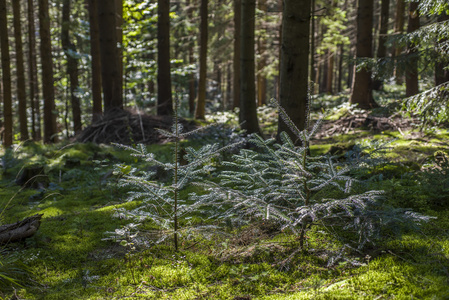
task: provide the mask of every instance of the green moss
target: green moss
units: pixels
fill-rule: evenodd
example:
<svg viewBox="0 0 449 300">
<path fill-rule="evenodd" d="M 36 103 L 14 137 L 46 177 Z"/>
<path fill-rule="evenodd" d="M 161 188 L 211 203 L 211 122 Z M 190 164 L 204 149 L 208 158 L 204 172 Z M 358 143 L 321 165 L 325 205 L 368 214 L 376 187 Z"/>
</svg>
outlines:
<svg viewBox="0 0 449 300">
<path fill-rule="evenodd" d="M 140 164 L 125 152 L 114 147 L 81 144 L 49 146 L 28 142 L 10 158 L 12 163 L 0 182 L 0 221 L 4 224 L 38 213 L 44 214 L 39 232 L 25 244 L 15 244 L 12 249 L 33 272 L 37 284 L 17 288 L 17 295 L 24 299 L 115 299 L 123 298 L 146 299 L 230 299 L 247 296 L 253 299 L 430 299 L 445 299 L 447 295 L 447 276 L 449 248 L 449 215 L 446 207 L 434 208 L 429 205 L 430 193 L 423 188 L 423 181 L 416 176 L 422 171 L 423 161 L 430 164 L 435 151 L 443 149 L 447 152 L 448 131 L 438 131 L 418 139 L 407 139 L 397 132 L 386 132 L 373 136 L 366 130 L 312 142 L 312 154 L 326 153 L 337 144 L 347 150 L 355 143 L 367 142 L 372 139 L 395 140 L 385 155 L 387 163 L 364 170 L 367 179 L 377 176 L 375 180 L 362 183 L 373 189 L 384 189 L 388 204 L 416 208 L 439 218 L 423 226 L 423 234 L 410 234 L 401 239 L 386 240 L 372 249 L 371 258 L 349 254 L 356 261 L 362 265 L 354 266 L 342 260 L 332 267 L 327 267 L 327 259 L 340 245 L 319 250 L 328 243 L 326 230 L 318 226 L 307 233 L 308 252 L 295 252 L 296 235 L 287 231 L 271 239 L 259 240 L 244 246 L 233 243 L 235 232 L 224 237 L 216 234 L 209 242 L 193 235 L 185 239 L 179 253 L 174 253 L 170 243 L 133 251 L 109 240 L 103 240 L 108 232 L 113 232 L 129 221 L 112 217 L 117 208 L 134 209 L 139 202 L 124 202 L 126 190 L 118 189 L 115 184 L 116 178 L 110 177 L 101 182 L 102 177 L 118 160 L 133 165 Z M 12 183 L 17 173 L 25 164 L 41 163 L 49 168 L 49 178 L 56 189 L 46 191 L 41 199 L 30 200 L 38 191 L 29 189 L 22 190 Z M 148 146 L 149 150 L 165 160 L 171 160 L 171 144 Z M 199 214 L 189 221 L 196 224 L 209 224 Z M 182 192 L 181 196 L 184 200 L 191 191 L 202 192 L 198 187 L 191 187 Z M 321 197 L 340 197 L 324 189 L 317 195 Z M 104 167 L 92 162 L 93 160 L 104 161 Z M 149 224 L 141 230 L 154 228 L 154 224 Z M 0 295 L 10 299 L 12 293 Z"/>
</svg>

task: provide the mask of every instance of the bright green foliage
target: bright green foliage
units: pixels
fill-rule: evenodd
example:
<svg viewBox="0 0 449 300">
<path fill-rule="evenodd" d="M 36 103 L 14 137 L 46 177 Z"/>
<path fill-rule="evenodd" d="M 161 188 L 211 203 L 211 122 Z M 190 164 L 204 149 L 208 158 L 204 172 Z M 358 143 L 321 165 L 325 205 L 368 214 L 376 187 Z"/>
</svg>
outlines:
<svg viewBox="0 0 449 300">
<path fill-rule="evenodd" d="M 435 124 L 440 124 L 449 121 L 449 83 L 447 82 L 425 91 L 424 92 L 408 98 L 403 101 L 403 109 L 408 112 L 415 114 L 419 117 L 422 122 L 421 126 L 424 127 Z"/>
<path fill-rule="evenodd" d="M 342 34 L 348 27 L 344 24 L 347 23 L 347 12 L 339 8 L 333 8 L 332 13 L 328 13 L 320 20 L 322 25 L 328 29 L 323 33 L 323 38 L 322 42 L 320 46 L 317 50 L 323 54 L 325 50 L 329 50 L 335 52 L 340 45 L 349 45 L 350 41 L 348 37 Z"/>
</svg>

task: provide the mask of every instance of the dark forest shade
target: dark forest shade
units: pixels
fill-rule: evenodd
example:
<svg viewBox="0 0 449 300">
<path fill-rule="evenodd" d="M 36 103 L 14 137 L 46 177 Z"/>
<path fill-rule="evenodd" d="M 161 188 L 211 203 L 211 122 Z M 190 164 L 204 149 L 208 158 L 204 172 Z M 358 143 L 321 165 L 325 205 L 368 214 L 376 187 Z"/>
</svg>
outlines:
<svg viewBox="0 0 449 300">
<path fill-rule="evenodd" d="M 3 144 L 6 149 L 11 146 L 13 142 L 13 133 L 12 126 L 13 128 L 12 113 L 12 102 L 11 79 L 11 75 L 10 58 L 8 36 L 7 19 L 7 15 L 6 0 L 0 0 L 0 35 L 1 53 L 2 71 L 3 93 L 3 103 L 4 125 L 4 131 Z"/>
</svg>

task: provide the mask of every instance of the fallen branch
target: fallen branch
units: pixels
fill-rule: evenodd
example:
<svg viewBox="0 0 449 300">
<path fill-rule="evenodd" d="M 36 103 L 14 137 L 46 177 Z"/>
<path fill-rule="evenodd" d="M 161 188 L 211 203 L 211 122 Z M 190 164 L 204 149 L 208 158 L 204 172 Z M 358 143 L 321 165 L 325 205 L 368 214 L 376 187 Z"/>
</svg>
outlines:
<svg viewBox="0 0 449 300">
<path fill-rule="evenodd" d="M 12 224 L 0 225 L 0 245 L 19 241 L 23 240 L 32 236 L 36 233 L 40 226 L 41 219 L 44 214 L 37 214 L 33 216 L 28 217 L 21 221 Z"/>
</svg>

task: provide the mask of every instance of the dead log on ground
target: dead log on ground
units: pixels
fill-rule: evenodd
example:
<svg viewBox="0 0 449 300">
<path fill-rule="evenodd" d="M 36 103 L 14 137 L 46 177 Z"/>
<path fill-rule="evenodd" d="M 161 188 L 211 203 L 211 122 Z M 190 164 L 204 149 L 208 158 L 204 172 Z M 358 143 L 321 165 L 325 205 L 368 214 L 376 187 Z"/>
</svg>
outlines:
<svg viewBox="0 0 449 300">
<path fill-rule="evenodd" d="M 33 216 L 28 217 L 21 221 L 12 224 L 0 225 L 0 245 L 19 241 L 23 240 L 32 236 L 36 233 L 40 226 L 41 219 L 44 214 L 37 214 Z"/>
</svg>

